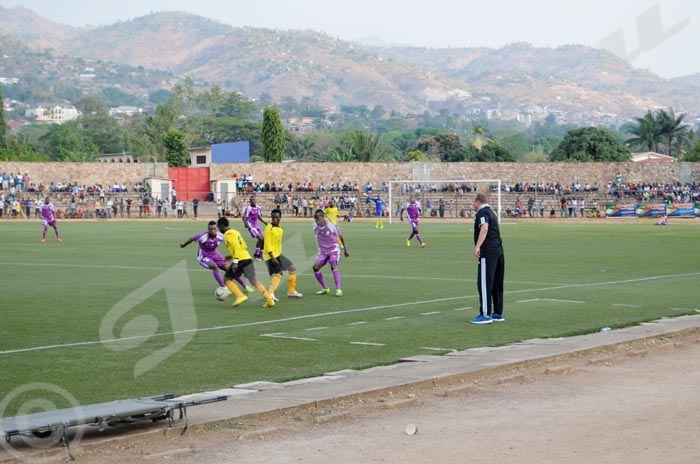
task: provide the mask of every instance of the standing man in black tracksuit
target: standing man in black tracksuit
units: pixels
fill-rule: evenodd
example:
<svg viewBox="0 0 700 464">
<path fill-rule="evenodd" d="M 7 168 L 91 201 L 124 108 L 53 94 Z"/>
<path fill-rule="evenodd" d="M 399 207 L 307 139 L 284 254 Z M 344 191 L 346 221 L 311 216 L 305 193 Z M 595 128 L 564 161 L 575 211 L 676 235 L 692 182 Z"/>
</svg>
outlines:
<svg viewBox="0 0 700 464">
<path fill-rule="evenodd" d="M 478 261 L 478 272 L 477 283 L 480 300 L 480 314 L 470 321 L 474 324 L 489 324 L 494 321 L 501 322 L 505 321 L 503 314 L 503 298 L 505 265 L 504 252 L 500 235 L 498 218 L 491 208 L 484 193 L 477 193 L 473 205 L 477 212 L 475 217 L 474 234 L 475 249 L 474 254 Z"/>
</svg>

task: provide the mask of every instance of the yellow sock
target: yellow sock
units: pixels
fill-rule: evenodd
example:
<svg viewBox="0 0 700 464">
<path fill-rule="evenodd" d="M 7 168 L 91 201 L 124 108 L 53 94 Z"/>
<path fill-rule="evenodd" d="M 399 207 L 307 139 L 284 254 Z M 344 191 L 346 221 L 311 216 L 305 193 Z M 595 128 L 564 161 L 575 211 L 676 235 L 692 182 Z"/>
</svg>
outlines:
<svg viewBox="0 0 700 464">
<path fill-rule="evenodd" d="M 288 292 L 290 293 L 294 293 L 295 291 L 297 277 L 295 273 L 290 272 L 288 275 Z"/>
<path fill-rule="evenodd" d="M 236 284 L 232 281 L 228 281 L 225 283 L 226 287 L 230 290 L 232 294 L 239 298 L 243 296 L 243 294 Z"/>
<path fill-rule="evenodd" d="M 275 274 L 271 277 L 271 281 L 270 286 L 268 292 L 271 293 L 275 293 L 275 292 L 279 285 L 281 280 L 281 274 Z"/>
<path fill-rule="evenodd" d="M 260 294 L 264 296 L 265 300 L 268 302 L 272 301 L 270 296 L 269 294 L 262 283 L 258 282 L 256 286 L 256 288 L 259 292 Z"/>
<path fill-rule="evenodd" d="M 378 224 L 381 226 L 383 226 L 383 219 L 381 218 L 379 219 L 378 220 Z"/>
</svg>

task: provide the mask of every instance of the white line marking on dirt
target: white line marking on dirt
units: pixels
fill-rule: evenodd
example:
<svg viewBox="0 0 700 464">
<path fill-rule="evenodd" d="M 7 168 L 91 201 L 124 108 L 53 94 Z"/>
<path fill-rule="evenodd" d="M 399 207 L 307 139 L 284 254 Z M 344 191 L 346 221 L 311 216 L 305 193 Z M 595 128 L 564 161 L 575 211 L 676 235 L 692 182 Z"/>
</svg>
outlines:
<svg viewBox="0 0 700 464">
<path fill-rule="evenodd" d="M 432 351 L 447 352 L 457 352 L 457 350 L 455 349 L 440 348 L 430 347 L 421 347 L 421 349 L 426 350 Z"/>
</svg>

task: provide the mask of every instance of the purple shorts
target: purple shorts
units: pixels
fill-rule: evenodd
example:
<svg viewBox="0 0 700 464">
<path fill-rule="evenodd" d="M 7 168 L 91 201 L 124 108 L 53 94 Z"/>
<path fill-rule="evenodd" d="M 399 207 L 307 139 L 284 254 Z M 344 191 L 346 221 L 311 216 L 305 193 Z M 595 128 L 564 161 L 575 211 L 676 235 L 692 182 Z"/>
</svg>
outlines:
<svg viewBox="0 0 700 464">
<path fill-rule="evenodd" d="M 259 225 L 257 226 L 249 226 L 249 231 L 251 235 L 252 238 L 256 238 L 263 239 L 264 235 L 261 227 Z"/>
<path fill-rule="evenodd" d="M 55 229 L 57 222 L 56 224 L 56 220 L 49 221 L 45 220 L 43 220 L 43 226 L 46 227 L 54 227 Z"/>
<path fill-rule="evenodd" d="M 218 268 L 226 268 L 228 265 L 227 261 L 225 260 L 223 256 L 217 253 L 218 254 L 206 255 L 202 256 L 202 255 L 198 256 L 198 260 L 199 264 L 205 268 L 209 269 L 209 263 L 214 262 Z"/>
<path fill-rule="evenodd" d="M 410 220 L 410 224 L 412 228 L 414 230 L 418 228 L 418 225 L 419 221 L 417 220 Z"/>
<path fill-rule="evenodd" d="M 339 260 L 339 252 L 337 250 L 329 254 L 320 253 L 317 255 L 316 262 L 322 265 L 324 265 L 330 262 L 330 264 L 337 264 Z"/>
</svg>

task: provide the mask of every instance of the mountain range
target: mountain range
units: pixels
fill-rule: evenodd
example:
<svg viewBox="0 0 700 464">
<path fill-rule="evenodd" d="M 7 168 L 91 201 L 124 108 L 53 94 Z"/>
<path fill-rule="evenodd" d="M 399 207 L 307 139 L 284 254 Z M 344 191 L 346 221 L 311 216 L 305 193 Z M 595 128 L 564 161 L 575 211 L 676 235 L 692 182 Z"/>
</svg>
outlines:
<svg viewBox="0 0 700 464">
<path fill-rule="evenodd" d="M 456 112 L 490 108 L 525 111 L 536 106 L 547 111 L 612 113 L 627 117 L 641 116 L 649 109 L 673 107 L 677 112 L 686 112 L 694 116 L 700 114 L 700 75 L 665 80 L 649 71 L 636 69 L 607 51 L 578 45 L 542 49 L 520 42 L 500 48 L 453 48 L 439 49 L 399 46 L 384 46 L 375 40 L 351 42 L 313 31 L 281 30 L 231 26 L 190 13 L 170 12 L 154 13 L 130 20 L 93 28 L 75 28 L 54 23 L 23 7 L 0 8 L 0 30 L 34 51 L 49 50 L 51 54 L 113 63 L 192 78 L 200 85 L 218 84 L 227 90 L 236 90 L 254 100 L 265 94 L 277 102 L 288 96 L 297 100 L 306 97 L 328 106 L 357 105 L 377 106 L 404 113 L 446 108 Z"/>
</svg>

